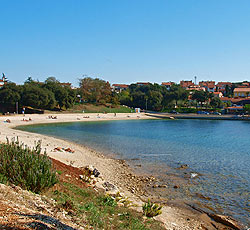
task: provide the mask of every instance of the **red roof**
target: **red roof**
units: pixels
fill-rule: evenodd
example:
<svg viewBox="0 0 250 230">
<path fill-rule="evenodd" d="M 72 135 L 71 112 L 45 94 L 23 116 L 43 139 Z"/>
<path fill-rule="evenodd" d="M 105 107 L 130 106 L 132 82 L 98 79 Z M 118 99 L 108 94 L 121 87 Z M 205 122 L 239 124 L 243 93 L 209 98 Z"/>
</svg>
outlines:
<svg viewBox="0 0 250 230">
<path fill-rule="evenodd" d="M 219 87 L 223 87 L 227 85 L 231 86 L 233 84 L 230 82 L 218 82 L 216 86 Z"/>
<path fill-rule="evenodd" d="M 215 86 L 215 81 L 203 81 L 199 82 L 199 85 L 205 87 L 210 88 L 214 88 Z"/>
<path fill-rule="evenodd" d="M 236 88 L 235 87 L 234 92 L 250 92 L 250 88 L 238 88 L 240 87 Z"/>
<path fill-rule="evenodd" d="M 195 84 L 191 81 L 180 81 L 180 86 L 186 88 L 187 88 L 194 85 Z"/>
<path fill-rule="evenodd" d="M 142 85 L 149 85 L 151 83 L 149 82 L 138 82 L 135 84 Z"/>
<path fill-rule="evenodd" d="M 223 101 L 229 101 L 233 98 L 225 97 L 221 97 L 220 99 Z"/>
<path fill-rule="evenodd" d="M 60 85 L 65 86 L 71 86 L 71 83 L 60 83 Z"/>
<path fill-rule="evenodd" d="M 169 86 L 176 84 L 173 82 L 162 82 L 162 85 Z"/>
<path fill-rule="evenodd" d="M 114 84 L 111 86 L 123 88 L 127 88 L 129 86 L 125 84 Z"/>
<path fill-rule="evenodd" d="M 243 109 L 243 106 L 232 106 L 230 107 L 226 107 L 226 109 Z"/>
</svg>

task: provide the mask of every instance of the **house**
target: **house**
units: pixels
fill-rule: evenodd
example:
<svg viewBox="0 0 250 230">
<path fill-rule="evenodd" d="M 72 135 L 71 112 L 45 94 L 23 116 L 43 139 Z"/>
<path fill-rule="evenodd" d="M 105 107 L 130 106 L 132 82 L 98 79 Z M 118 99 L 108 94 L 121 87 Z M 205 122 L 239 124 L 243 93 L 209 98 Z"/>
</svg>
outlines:
<svg viewBox="0 0 250 230">
<path fill-rule="evenodd" d="M 161 85 L 166 87 L 168 91 L 169 89 L 170 91 L 171 86 L 175 84 L 174 82 L 162 82 L 162 84 Z"/>
<path fill-rule="evenodd" d="M 215 81 L 202 81 L 198 83 L 200 84 L 199 85 L 202 87 L 205 87 L 208 92 L 214 92 L 216 88 L 215 85 Z"/>
<path fill-rule="evenodd" d="M 4 73 L 3 72 L 2 77 L 0 80 L 0 88 L 5 84 L 7 83 L 7 78 L 6 78 Z"/>
<path fill-rule="evenodd" d="M 248 82 L 243 82 L 242 85 L 248 87 L 250 87 L 250 83 Z"/>
<path fill-rule="evenodd" d="M 222 98 L 223 96 L 222 92 L 213 92 L 214 97 Z"/>
<path fill-rule="evenodd" d="M 229 106 L 231 107 L 226 107 L 225 109 L 226 113 L 231 114 L 238 114 L 243 112 L 244 108 L 243 106 Z"/>
<path fill-rule="evenodd" d="M 136 84 L 140 86 L 149 85 L 152 83 L 148 82 L 137 82 Z"/>
<path fill-rule="evenodd" d="M 230 82 L 218 82 L 216 85 L 217 91 L 224 93 L 226 89 L 226 86 L 231 87 L 232 87 L 232 83 Z"/>
<path fill-rule="evenodd" d="M 246 97 L 250 96 L 250 88 L 238 88 L 240 87 L 234 89 L 234 97 Z"/>
<path fill-rule="evenodd" d="M 205 88 L 198 85 L 192 85 L 187 88 L 186 89 L 186 90 L 191 91 L 206 91 L 206 89 Z"/>
<path fill-rule="evenodd" d="M 181 82 L 180 80 L 180 85 L 181 87 L 186 89 L 190 87 L 190 86 L 194 86 L 195 84 L 191 81 L 193 80 L 189 81 L 186 81 L 182 80 Z"/>
<path fill-rule="evenodd" d="M 112 87 L 112 91 L 119 93 L 124 90 L 126 90 L 129 86 L 125 84 L 113 84 Z"/>
<path fill-rule="evenodd" d="M 72 83 L 66 82 L 68 83 L 60 83 L 61 86 L 64 86 L 72 88 Z"/>
</svg>

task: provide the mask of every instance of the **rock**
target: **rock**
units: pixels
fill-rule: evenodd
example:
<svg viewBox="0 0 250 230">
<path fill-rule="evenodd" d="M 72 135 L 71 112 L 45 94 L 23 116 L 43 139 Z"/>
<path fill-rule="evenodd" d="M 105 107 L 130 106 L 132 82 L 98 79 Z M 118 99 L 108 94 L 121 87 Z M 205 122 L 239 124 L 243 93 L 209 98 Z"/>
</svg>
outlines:
<svg viewBox="0 0 250 230">
<path fill-rule="evenodd" d="M 93 170 L 93 174 L 96 178 L 97 177 L 101 174 L 100 173 L 96 168 Z"/>
<path fill-rule="evenodd" d="M 207 197 L 199 193 L 195 193 L 195 196 L 201 199 L 210 200 L 212 199 L 209 197 Z"/>
<path fill-rule="evenodd" d="M 107 192 L 115 193 L 119 192 L 118 188 L 114 185 L 109 182 L 105 182 L 104 181 L 103 186 Z"/>
<path fill-rule="evenodd" d="M 242 227 L 237 221 L 232 218 L 228 216 L 225 216 L 217 214 L 209 214 L 209 217 L 216 221 L 216 222 L 221 223 L 227 226 L 233 228 L 231 229 L 239 230 L 243 229 L 243 225 Z"/>
<path fill-rule="evenodd" d="M 178 185 L 174 185 L 173 189 L 174 188 L 176 189 L 180 187 L 179 185 Z"/>
<path fill-rule="evenodd" d="M 186 169 L 190 167 L 186 164 L 182 164 L 181 166 L 176 169 Z"/>
<path fill-rule="evenodd" d="M 196 176 L 200 176 L 196 173 L 191 173 L 190 177 L 193 178 L 198 177 Z"/>
<path fill-rule="evenodd" d="M 167 188 L 167 185 L 160 185 L 157 187 L 162 188 Z"/>
<path fill-rule="evenodd" d="M 98 177 L 100 175 L 100 171 L 99 173 L 98 168 L 97 170 L 94 166 L 90 165 L 88 166 L 87 167 L 86 165 L 85 170 L 88 170 L 90 174 L 94 175 L 94 177 Z"/>
</svg>

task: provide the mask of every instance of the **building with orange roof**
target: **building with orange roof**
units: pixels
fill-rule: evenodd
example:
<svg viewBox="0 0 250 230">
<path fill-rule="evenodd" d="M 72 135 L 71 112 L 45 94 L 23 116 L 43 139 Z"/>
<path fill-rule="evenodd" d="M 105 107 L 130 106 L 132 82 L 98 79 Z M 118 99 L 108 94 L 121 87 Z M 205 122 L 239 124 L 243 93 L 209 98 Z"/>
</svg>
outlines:
<svg viewBox="0 0 250 230">
<path fill-rule="evenodd" d="M 168 91 L 171 87 L 171 86 L 175 84 L 175 82 L 162 82 L 162 84 L 161 85 L 166 87 Z"/>
<path fill-rule="evenodd" d="M 113 89 L 111 90 L 119 93 L 124 90 L 126 90 L 129 86 L 130 85 L 122 84 L 113 84 L 111 88 Z"/>
<path fill-rule="evenodd" d="M 150 85 L 152 83 L 148 82 L 137 82 L 136 84 L 140 86 L 146 85 Z"/>
<path fill-rule="evenodd" d="M 186 89 L 190 87 L 190 86 L 194 86 L 195 84 L 191 81 L 193 80 L 189 81 L 186 81 L 182 80 L 181 82 L 180 80 L 180 85 L 181 87 Z"/>
<path fill-rule="evenodd" d="M 223 97 L 223 96 L 222 92 L 213 92 L 214 97 L 218 97 L 219 98 Z"/>
<path fill-rule="evenodd" d="M 202 87 L 205 87 L 208 92 L 214 92 L 216 88 L 215 85 L 215 81 L 202 81 L 198 83 L 200 84 L 199 85 Z"/>
<path fill-rule="evenodd" d="M 242 88 L 238 87 L 239 88 L 235 88 L 234 91 L 234 97 L 242 97 L 244 98 L 250 96 L 250 87 L 246 88 Z"/>
<path fill-rule="evenodd" d="M 192 85 L 187 88 L 186 89 L 186 90 L 191 91 L 206 91 L 206 89 L 205 88 L 198 85 Z"/>
<path fill-rule="evenodd" d="M 6 78 L 4 73 L 3 72 L 2 77 L 0 80 L 0 88 L 7 83 L 7 78 Z"/>
<path fill-rule="evenodd" d="M 232 87 L 232 83 L 230 82 L 218 82 L 216 85 L 216 87 L 219 92 L 223 92 L 224 93 L 226 89 L 226 86 L 231 87 Z"/>
</svg>

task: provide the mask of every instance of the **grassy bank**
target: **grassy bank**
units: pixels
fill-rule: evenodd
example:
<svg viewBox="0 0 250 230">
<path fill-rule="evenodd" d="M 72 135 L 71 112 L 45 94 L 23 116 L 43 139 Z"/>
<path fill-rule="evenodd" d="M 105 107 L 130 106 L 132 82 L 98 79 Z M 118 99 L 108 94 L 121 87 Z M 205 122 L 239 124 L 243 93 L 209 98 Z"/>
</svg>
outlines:
<svg viewBox="0 0 250 230">
<path fill-rule="evenodd" d="M 74 113 L 82 113 L 84 110 L 84 113 L 131 113 L 132 110 L 132 112 L 134 111 L 130 108 L 126 106 L 119 105 L 113 106 L 115 105 L 104 105 L 86 104 L 81 104 L 77 105 L 74 105 L 71 109 L 67 110 L 67 112 Z"/>
</svg>

